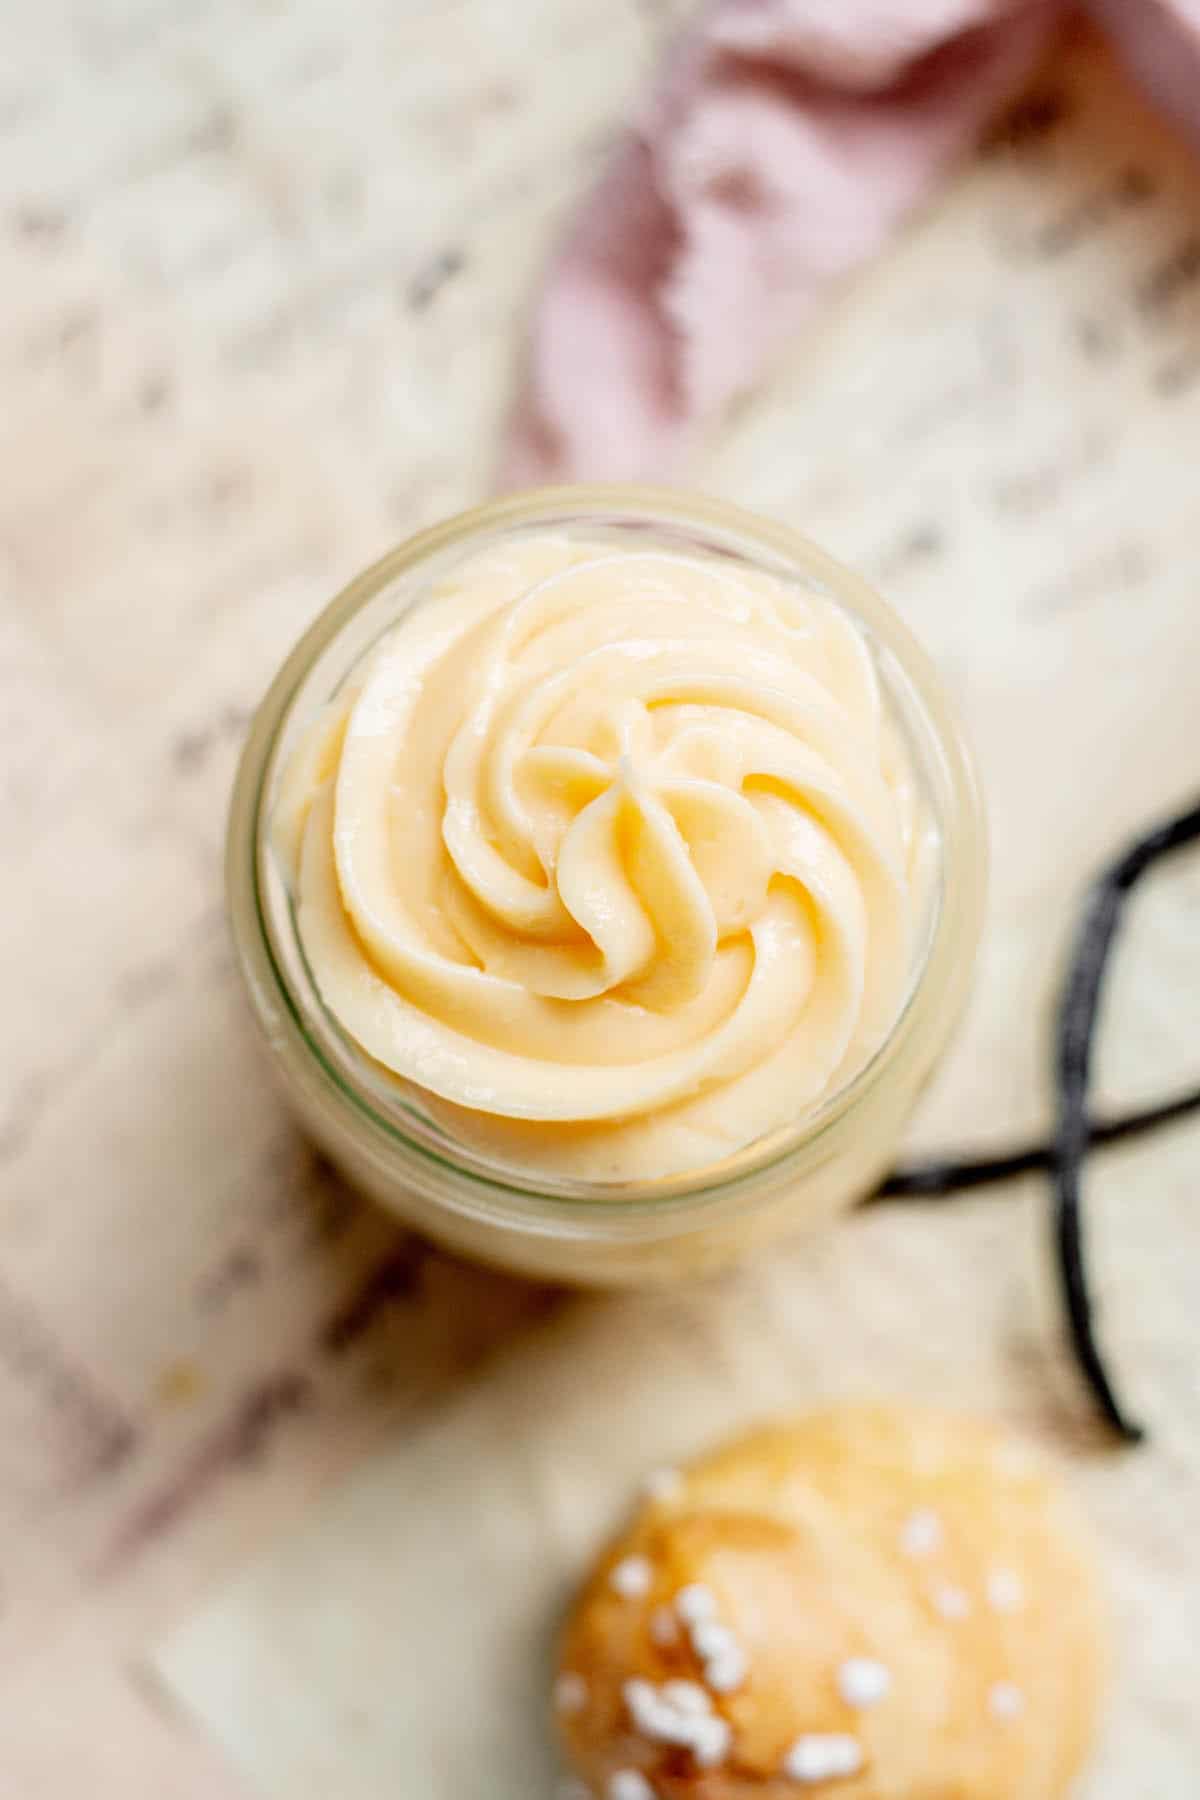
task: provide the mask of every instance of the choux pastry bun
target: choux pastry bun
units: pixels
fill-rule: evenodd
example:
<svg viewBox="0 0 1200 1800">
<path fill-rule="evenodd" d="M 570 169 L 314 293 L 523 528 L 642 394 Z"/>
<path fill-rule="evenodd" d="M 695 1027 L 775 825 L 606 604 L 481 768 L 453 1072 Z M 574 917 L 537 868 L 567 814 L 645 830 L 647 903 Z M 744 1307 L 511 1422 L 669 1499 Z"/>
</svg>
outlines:
<svg viewBox="0 0 1200 1800">
<path fill-rule="evenodd" d="M 562 1640 L 553 1707 L 572 1775 L 562 1793 L 600 1800 L 795 1800 L 812 1792 L 836 1800 L 1056 1800 L 1066 1794 L 1089 1749 L 1105 1671 L 1103 1615 L 1083 1527 L 1033 1453 L 979 1421 L 903 1408 L 844 1407 L 752 1431 L 684 1470 L 657 1472 L 628 1531 L 605 1552 L 578 1599 Z"/>
</svg>

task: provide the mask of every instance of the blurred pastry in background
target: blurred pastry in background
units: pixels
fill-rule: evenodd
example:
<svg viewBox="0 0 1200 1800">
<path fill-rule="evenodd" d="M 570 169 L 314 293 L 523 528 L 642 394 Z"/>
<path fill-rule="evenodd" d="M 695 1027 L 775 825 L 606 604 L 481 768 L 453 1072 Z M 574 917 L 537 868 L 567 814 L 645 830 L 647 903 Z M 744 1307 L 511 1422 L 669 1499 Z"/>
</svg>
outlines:
<svg viewBox="0 0 1200 1800">
<path fill-rule="evenodd" d="M 627 1533 L 604 1553 L 578 1599 L 563 1638 L 553 1699 L 576 1793 L 608 1800 L 786 1800 L 809 1790 L 848 1800 L 1056 1800 L 1067 1793 L 1089 1750 L 1105 1678 L 1105 1620 L 1085 1527 L 1035 1452 L 979 1421 L 914 1409 L 855 1406 L 758 1428 L 683 1471 L 658 1471 Z"/>
</svg>

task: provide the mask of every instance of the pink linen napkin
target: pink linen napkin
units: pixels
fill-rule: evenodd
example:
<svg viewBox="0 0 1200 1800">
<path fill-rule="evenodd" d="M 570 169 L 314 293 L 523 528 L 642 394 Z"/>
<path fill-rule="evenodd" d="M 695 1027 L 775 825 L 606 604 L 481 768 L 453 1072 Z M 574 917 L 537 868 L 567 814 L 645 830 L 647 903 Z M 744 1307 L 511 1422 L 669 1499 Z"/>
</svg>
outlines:
<svg viewBox="0 0 1200 1800">
<path fill-rule="evenodd" d="M 631 127 L 551 264 L 534 316 L 526 369 L 504 457 L 501 485 L 668 475 L 694 430 L 750 383 L 761 364 L 818 301 L 826 285 L 875 253 L 1023 82 L 1070 7 L 1069 0 L 715 0 L 669 56 L 641 118 Z M 1137 79 L 1200 145 L 1200 0 L 1083 0 L 1086 7 L 1112 34 Z"/>
</svg>

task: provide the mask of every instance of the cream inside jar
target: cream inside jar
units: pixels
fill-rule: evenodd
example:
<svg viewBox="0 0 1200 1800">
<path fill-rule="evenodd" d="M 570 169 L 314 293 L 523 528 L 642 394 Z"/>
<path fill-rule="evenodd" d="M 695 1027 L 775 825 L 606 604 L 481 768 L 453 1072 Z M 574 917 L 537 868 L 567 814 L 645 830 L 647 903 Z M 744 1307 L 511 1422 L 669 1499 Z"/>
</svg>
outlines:
<svg viewBox="0 0 1200 1800">
<path fill-rule="evenodd" d="M 274 798 L 271 841 L 289 884 L 299 940 L 321 1000 L 347 1038 L 454 1138 L 500 1164 L 550 1177 L 637 1183 L 708 1166 L 782 1126 L 801 1123 L 854 1078 L 887 1037 L 907 996 L 926 919 L 938 838 L 904 739 L 889 716 L 872 647 L 856 619 L 806 586 L 715 554 L 546 530 L 490 543 L 449 569 L 381 639 L 300 739 Z"/>
</svg>

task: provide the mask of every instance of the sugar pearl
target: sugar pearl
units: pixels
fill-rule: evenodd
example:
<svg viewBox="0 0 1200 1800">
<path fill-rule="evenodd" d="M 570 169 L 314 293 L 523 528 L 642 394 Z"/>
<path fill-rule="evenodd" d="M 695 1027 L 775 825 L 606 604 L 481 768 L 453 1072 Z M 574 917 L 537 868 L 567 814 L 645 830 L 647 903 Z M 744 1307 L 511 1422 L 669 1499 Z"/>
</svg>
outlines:
<svg viewBox="0 0 1200 1800">
<path fill-rule="evenodd" d="M 881 1702 L 890 1690 L 891 1682 L 890 1672 L 884 1664 L 871 1658 L 855 1657 L 844 1661 L 838 1670 L 838 1686 L 842 1697 L 848 1705 L 858 1708 L 866 1708 Z"/>
<path fill-rule="evenodd" d="M 925 1557 L 937 1551 L 942 1541 L 942 1527 L 938 1517 L 931 1509 L 921 1508 L 913 1512 L 905 1522 L 901 1535 L 901 1547 L 906 1554 L 913 1557 Z"/>
<path fill-rule="evenodd" d="M 996 1567 L 988 1574 L 986 1590 L 989 1605 L 993 1610 L 1003 1613 L 1012 1613 L 1020 1610 L 1024 1603 L 1024 1587 L 1019 1577 L 1012 1569 L 1005 1567 Z"/>
<path fill-rule="evenodd" d="M 711 1697 L 696 1683 L 680 1679 L 669 1681 L 660 1689 L 642 1678 L 630 1678 L 622 1687 L 623 1700 L 635 1729 L 653 1743 L 672 1745 L 688 1750 L 699 1767 L 711 1766 L 723 1760 L 729 1748 L 731 1731 L 727 1721 L 712 1712 Z"/>
<path fill-rule="evenodd" d="M 988 1694 L 988 1707 L 993 1717 L 999 1720 L 1012 1720 L 1020 1715 L 1024 1707 L 1024 1698 L 1019 1688 L 1013 1682 L 1001 1681 L 991 1687 Z"/>
<path fill-rule="evenodd" d="M 724 1761 L 729 1751 L 732 1735 L 731 1728 L 726 1720 L 716 1715 L 708 1715 L 695 1721 L 691 1744 L 692 1757 L 699 1768 L 712 1767 Z"/>
<path fill-rule="evenodd" d="M 736 1640 L 730 1628 L 716 1620 L 704 1619 L 693 1626 L 690 1633 L 691 1643 L 698 1657 L 708 1659 L 720 1656 L 736 1648 Z"/>
<path fill-rule="evenodd" d="M 692 1715 L 709 1713 L 712 1704 L 710 1696 L 700 1684 L 686 1679 L 672 1679 L 664 1683 L 661 1691 L 664 1699 L 679 1712 Z"/>
<path fill-rule="evenodd" d="M 635 1726 L 648 1735 L 657 1735 L 657 1723 L 661 1707 L 657 1690 L 651 1682 L 639 1677 L 628 1679 L 623 1685 L 622 1692 L 626 1707 Z"/>
<path fill-rule="evenodd" d="M 649 1562 L 644 1556 L 632 1555 L 618 1562 L 611 1570 L 609 1576 L 610 1586 L 623 1597 L 631 1599 L 643 1597 L 649 1590 L 652 1580 L 652 1570 Z"/>
<path fill-rule="evenodd" d="M 962 1588 L 949 1583 L 937 1585 L 932 1591 L 932 1602 L 939 1614 L 948 1621 L 961 1621 L 969 1616 L 971 1609 L 970 1598 Z"/>
<path fill-rule="evenodd" d="M 729 1693 L 742 1686 L 746 1678 L 747 1664 L 745 1654 L 736 1643 L 706 1660 L 704 1669 L 705 1679 L 709 1687 L 716 1693 Z"/>
<path fill-rule="evenodd" d="M 656 1800 L 654 1790 L 649 1782 L 641 1772 L 633 1769 L 626 1769 L 614 1773 L 609 1779 L 606 1800 Z"/>
<path fill-rule="evenodd" d="M 587 1684 L 579 1674 L 571 1671 L 564 1671 L 558 1677 L 554 1686 L 554 1704 L 560 1712 L 570 1714 L 580 1712 L 587 1703 L 588 1693 Z"/>
<path fill-rule="evenodd" d="M 679 1617 L 688 1625 L 696 1625 L 713 1618 L 716 1611 L 716 1600 L 710 1589 L 699 1583 L 692 1583 L 679 1590 L 675 1598 L 675 1608 Z"/>
<path fill-rule="evenodd" d="M 783 1771 L 788 1778 L 803 1783 L 819 1783 L 832 1779 L 854 1775 L 861 1769 L 863 1762 L 861 1748 L 854 1738 L 845 1734 L 807 1734 L 796 1740 L 785 1757 Z"/>
</svg>

